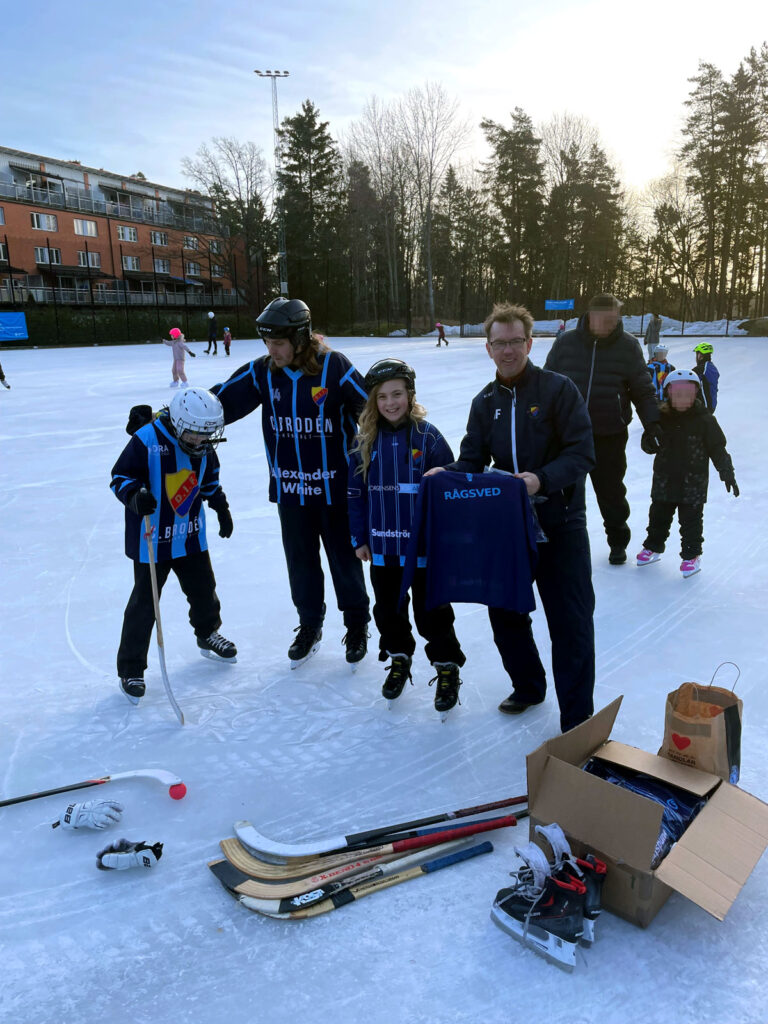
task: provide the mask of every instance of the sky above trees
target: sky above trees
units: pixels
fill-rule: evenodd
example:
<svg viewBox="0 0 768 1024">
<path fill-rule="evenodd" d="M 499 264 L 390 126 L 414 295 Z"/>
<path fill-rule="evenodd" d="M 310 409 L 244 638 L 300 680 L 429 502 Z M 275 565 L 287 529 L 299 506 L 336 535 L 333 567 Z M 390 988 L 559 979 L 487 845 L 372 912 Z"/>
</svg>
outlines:
<svg viewBox="0 0 768 1024">
<path fill-rule="evenodd" d="M 162 5 L 140 0 L 120 9 L 108 4 L 73 8 L 47 1 L 30 8 L 16 7 L 3 51 L 3 75 L 12 96 L 0 115 L 0 135 L 3 145 L 127 173 L 142 170 L 150 180 L 185 186 L 180 163 L 214 135 L 252 141 L 269 157 L 273 148 L 270 85 L 253 74 L 254 68 L 281 68 L 292 72 L 279 86 L 280 117 L 295 115 L 309 97 L 338 137 L 361 115 L 365 102 L 375 95 L 387 102 L 428 81 L 442 83 L 471 126 L 467 149 L 468 163 L 488 157 L 488 143 L 480 126 L 483 118 L 505 124 L 516 106 L 525 110 L 537 126 L 564 112 L 591 120 L 599 130 L 601 141 L 623 184 L 637 188 L 666 173 L 680 141 L 690 77 L 696 75 L 699 61 L 709 61 L 731 75 L 751 46 L 761 46 L 765 21 L 763 0 L 732 0 L 726 9 L 710 0 L 649 0 L 639 9 L 607 0 L 541 0 L 536 4 L 485 0 L 414 4 L 400 0 L 377 6 L 354 0 L 333 0 L 319 5 L 300 0 L 269 4 L 232 0 L 222 7 L 196 0 L 170 0 Z"/>
</svg>

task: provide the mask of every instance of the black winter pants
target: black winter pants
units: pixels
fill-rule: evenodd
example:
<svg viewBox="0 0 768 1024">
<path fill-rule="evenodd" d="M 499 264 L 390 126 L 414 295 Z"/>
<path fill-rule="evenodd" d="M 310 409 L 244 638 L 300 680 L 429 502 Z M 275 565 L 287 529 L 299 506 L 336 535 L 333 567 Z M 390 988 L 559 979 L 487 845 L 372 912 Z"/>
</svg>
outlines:
<svg viewBox="0 0 768 1024">
<path fill-rule="evenodd" d="M 156 566 L 158 591 L 159 595 L 169 575 L 173 570 L 189 605 L 189 620 L 197 636 L 205 638 L 221 626 L 220 603 L 215 589 L 216 583 L 208 551 L 204 551 L 179 558 L 160 562 Z M 121 638 L 117 658 L 117 674 L 122 678 L 142 677 L 147 665 L 147 656 L 155 620 L 149 564 L 134 561 L 134 586 L 125 610 Z"/>
<path fill-rule="evenodd" d="M 380 634 L 379 647 L 381 660 L 385 660 L 386 656 L 398 653 L 413 656 L 416 646 L 409 618 L 408 611 L 411 595 L 413 600 L 413 615 L 418 632 L 426 641 L 425 650 L 429 663 L 450 662 L 462 666 L 466 660 L 454 631 L 454 613 L 450 604 L 442 605 L 427 611 L 425 606 L 426 598 L 426 568 L 415 569 L 410 595 L 406 594 L 402 605 L 398 607 L 400 589 L 404 569 L 399 566 L 371 566 L 370 576 L 375 598 L 373 616 Z"/>
<path fill-rule="evenodd" d="M 287 566 L 292 600 L 297 610 L 301 625 L 321 627 L 325 614 L 324 591 L 324 577 L 320 556 L 321 541 L 327 557 L 339 609 L 343 614 L 344 624 L 348 627 L 365 624 L 370 620 L 368 595 L 365 586 L 362 564 L 356 556 L 352 546 L 346 505 L 278 505 L 283 545 Z"/>
<path fill-rule="evenodd" d="M 554 682 L 559 704 L 561 729 L 564 733 L 592 716 L 595 668 L 593 615 L 595 602 L 591 578 L 591 555 L 586 528 L 551 535 L 548 542 L 540 544 L 536 584 L 546 617 L 550 636 Z M 546 677 L 532 633 L 530 615 L 490 607 L 489 613 L 494 639 L 504 666 L 512 681 L 515 700 L 533 703 L 543 701 L 546 693 Z"/>
<path fill-rule="evenodd" d="M 679 504 L 672 502 L 653 500 L 650 506 L 648 532 L 643 546 L 649 550 L 660 553 L 664 552 L 676 508 L 678 513 L 681 542 L 680 558 L 684 560 L 695 558 L 702 554 L 703 540 L 703 504 Z"/>
<path fill-rule="evenodd" d="M 627 466 L 626 457 L 626 447 L 628 439 L 628 430 L 620 433 L 602 436 L 593 435 L 596 463 L 590 475 L 598 505 L 602 516 L 609 547 L 626 548 L 630 540 L 631 534 L 628 524 L 630 509 L 626 496 L 624 481 Z"/>
</svg>

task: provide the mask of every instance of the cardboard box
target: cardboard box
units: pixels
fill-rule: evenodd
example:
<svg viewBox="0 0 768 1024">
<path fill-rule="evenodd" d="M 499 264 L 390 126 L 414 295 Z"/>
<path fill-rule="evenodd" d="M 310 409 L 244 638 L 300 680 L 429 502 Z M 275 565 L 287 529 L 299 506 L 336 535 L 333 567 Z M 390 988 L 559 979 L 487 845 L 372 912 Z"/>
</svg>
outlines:
<svg viewBox="0 0 768 1024">
<path fill-rule="evenodd" d="M 550 850 L 534 831 L 535 824 L 560 823 L 577 855 L 590 851 L 606 861 L 609 868 L 602 896 L 603 907 L 635 924 L 646 928 L 674 889 L 722 921 L 768 844 L 768 804 L 715 776 L 609 739 L 623 697 L 618 698 L 590 719 L 564 735 L 547 741 L 526 758 L 530 815 L 530 836 L 549 854 Z M 655 871 L 650 867 L 662 817 L 661 805 L 582 771 L 582 766 L 592 756 L 643 772 L 707 799 L 707 803 Z"/>
</svg>

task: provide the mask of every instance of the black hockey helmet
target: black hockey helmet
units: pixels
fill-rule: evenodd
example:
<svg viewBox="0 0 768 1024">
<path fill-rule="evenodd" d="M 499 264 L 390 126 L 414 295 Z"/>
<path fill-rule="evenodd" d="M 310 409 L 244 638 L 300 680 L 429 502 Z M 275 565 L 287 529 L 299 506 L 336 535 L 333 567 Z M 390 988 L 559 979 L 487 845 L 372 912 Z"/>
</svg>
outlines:
<svg viewBox="0 0 768 1024">
<path fill-rule="evenodd" d="M 415 370 L 402 360 L 395 358 L 385 358 L 374 363 L 367 372 L 364 379 L 365 386 L 369 391 L 376 385 L 395 379 L 402 379 L 406 381 L 407 391 L 415 393 Z"/>
<path fill-rule="evenodd" d="M 310 310 L 306 303 L 298 299 L 287 299 L 283 297 L 272 300 L 255 320 L 259 336 L 265 341 L 276 338 L 288 338 L 297 353 L 308 344 L 312 330 Z"/>
</svg>

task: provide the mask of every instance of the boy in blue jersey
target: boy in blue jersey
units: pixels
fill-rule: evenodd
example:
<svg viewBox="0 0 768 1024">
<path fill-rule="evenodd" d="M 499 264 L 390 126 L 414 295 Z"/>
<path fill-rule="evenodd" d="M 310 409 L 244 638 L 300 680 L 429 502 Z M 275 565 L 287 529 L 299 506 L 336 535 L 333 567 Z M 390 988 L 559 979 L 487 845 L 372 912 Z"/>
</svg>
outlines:
<svg viewBox="0 0 768 1024">
<path fill-rule="evenodd" d="M 552 665 L 563 733 L 576 726 L 593 714 L 594 664 L 594 594 L 591 581 L 591 556 L 586 528 L 585 477 L 595 464 L 592 430 L 587 408 L 574 383 L 563 375 L 537 367 L 527 359 L 532 346 L 533 318 L 526 308 L 505 303 L 496 305 L 484 323 L 487 340 L 486 350 L 496 367 L 496 377 L 473 400 L 458 460 L 444 468 L 465 473 L 481 473 L 486 466 L 510 472 L 524 483 L 529 496 L 538 495 L 537 514 L 547 542 L 539 544 L 536 584 L 546 617 L 552 646 Z M 514 690 L 498 707 L 502 713 L 517 715 L 545 700 L 546 677 L 533 636 L 530 615 L 505 608 L 488 608 L 494 639 Z M 498 544 L 503 545 L 516 540 L 505 536 L 505 522 L 498 522 Z"/>
<path fill-rule="evenodd" d="M 705 405 L 709 412 L 714 413 L 716 409 L 718 399 L 719 371 L 711 360 L 714 349 L 710 342 L 702 342 L 695 346 L 694 351 L 696 358 L 696 363 L 693 370 L 701 380 L 702 392 Z"/>
<path fill-rule="evenodd" d="M 215 396 L 201 388 L 188 388 L 176 393 L 169 406 L 152 421 L 150 408 L 133 410 L 127 431 L 134 434 L 112 469 L 111 489 L 125 506 L 125 552 L 134 562 L 134 587 L 126 608 L 117 660 L 120 688 L 133 704 L 145 695 L 144 674 L 151 634 L 155 619 L 144 517 L 149 515 L 155 556 L 158 593 L 173 570 L 189 603 L 189 618 L 197 638 L 197 644 L 203 656 L 234 662 L 237 652 L 234 645 L 219 634 L 220 605 L 207 546 L 203 499 L 218 515 L 220 537 L 230 537 L 234 528 L 228 502 L 219 482 L 219 462 L 214 448 L 223 434 L 224 420 L 221 404 Z"/>
<path fill-rule="evenodd" d="M 321 542 L 327 556 L 339 608 L 344 618 L 346 660 L 353 668 L 367 653 L 369 603 L 361 565 L 350 546 L 346 493 L 349 452 L 355 439 L 357 420 L 367 397 L 362 377 L 344 355 L 330 349 L 312 329 L 310 311 L 302 300 L 280 298 L 271 302 L 255 321 L 267 349 L 267 354 L 240 367 L 230 378 L 212 389 L 222 404 L 227 425 L 262 407 L 262 433 L 270 467 L 269 500 L 277 504 L 292 599 L 300 619 L 295 638 L 287 653 L 293 669 L 313 654 L 320 643 L 325 612 L 323 572 L 320 557 Z"/>
<path fill-rule="evenodd" d="M 659 342 L 655 347 L 647 365 L 650 376 L 659 401 L 664 401 L 664 382 L 668 374 L 676 369 L 668 360 L 668 349 L 666 344 Z"/>
<path fill-rule="evenodd" d="M 424 471 L 453 459 L 453 452 L 439 431 L 425 419 L 426 411 L 415 399 L 415 371 L 400 359 L 383 359 L 373 365 L 364 379 L 369 397 L 360 417 L 358 439 L 349 465 L 348 500 L 352 544 L 358 559 L 371 563 L 370 575 L 375 597 L 373 615 L 380 633 L 379 660 L 392 659 L 381 694 L 390 701 L 398 698 L 409 678 L 415 643 L 408 615 L 408 593 L 400 607 L 400 590 L 417 494 Z M 414 618 L 418 632 L 426 639 L 426 655 L 437 671 L 435 708 L 444 714 L 456 704 L 460 682 L 459 669 L 466 661 L 454 631 L 454 612 L 449 604 L 426 610 L 426 560 L 420 559 L 411 584 Z"/>
</svg>

